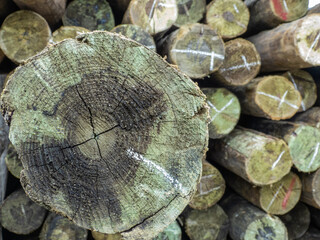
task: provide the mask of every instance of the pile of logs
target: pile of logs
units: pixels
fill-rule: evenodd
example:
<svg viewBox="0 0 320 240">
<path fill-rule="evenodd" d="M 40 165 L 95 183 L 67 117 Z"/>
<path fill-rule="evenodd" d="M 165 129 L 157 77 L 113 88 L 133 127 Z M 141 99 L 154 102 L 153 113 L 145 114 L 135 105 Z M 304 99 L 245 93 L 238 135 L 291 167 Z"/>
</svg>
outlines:
<svg viewBox="0 0 320 240">
<path fill-rule="evenodd" d="M 129 239 L 252 240 L 256 239 L 279 240 L 295 239 L 306 240 L 320 239 L 320 96 L 320 35 L 320 4 L 309 10 L 307 0 L 73 0 L 3 0 L 0 4 L 0 85 L 1 89 L 0 148 L 0 239 L 27 239 L 56 240 L 79 239 L 112 240 Z"/>
</svg>

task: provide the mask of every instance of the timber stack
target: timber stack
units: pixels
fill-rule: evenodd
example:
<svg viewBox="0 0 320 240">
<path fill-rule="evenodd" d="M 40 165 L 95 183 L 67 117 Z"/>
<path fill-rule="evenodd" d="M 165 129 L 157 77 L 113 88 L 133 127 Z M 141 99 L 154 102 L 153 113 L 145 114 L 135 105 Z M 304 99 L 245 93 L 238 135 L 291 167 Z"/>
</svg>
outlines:
<svg viewBox="0 0 320 240">
<path fill-rule="evenodd" d="M 308 10 L 309 0 L 68 0 L 3 0 L 0 4 L 0 85 L 1 89 L 0 148 L 0 240 L 22 239 L 59 240 L 189 240 L 244 240 L 265 239 L 269 240 L 320 239 L 320 96 L 320 4 Z"/>
</svg>

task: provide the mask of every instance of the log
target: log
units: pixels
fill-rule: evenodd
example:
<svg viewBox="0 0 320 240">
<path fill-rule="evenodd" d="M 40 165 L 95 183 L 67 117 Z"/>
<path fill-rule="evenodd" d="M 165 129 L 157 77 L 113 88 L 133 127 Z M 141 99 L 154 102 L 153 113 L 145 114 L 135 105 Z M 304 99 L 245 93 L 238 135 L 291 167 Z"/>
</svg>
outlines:
<svg viewBox="0 0 320 240">
<path fill-rule="evenodd" d="M 128 24 L 121 24 L 112 29 L 111 32 L 120 34 L 137 42 L 141 44 L 154 51 L 156 51 L 156 45 L 154 40 L 152 36 L 146 31 L 142 28 L 136 25 Z"/>
<path fill-rule="evenodd" d="M 34 231 L 39 228 L 42 224 L 44 220 L 46 214 L 46 210 L 40 206 L 30 200 L 22 189 L 21 189 L 14 192 L 8 196 L 2 204 L 0 210 L 0 220 L 2 227 L 13 233 L 18 234 L 26 235 Z"/>
<path fill-rule="evenodd" d="M 174 24 L 177 19 L 178 15 L 178 8 L 176 0 L 131 0 L 126 12 L 123 18 L 122 23 L 128 23 L 140 26 L 141 27 L 152 35 L 163 32 L 167 30 Z"/>
<path fill-rule="evenodd" d="M 197 191 L 195 195 L 191 201 L 190 200 L 189 206 L 194 209 L 200 210 L 204 210 L 209 208 L 215 204 L 220 200 L 223 195 L 225 191 L 225 181 L 219 170 L 209 163 L 204 160 L 202 167 L 202 175 L 200 181 L 197 186 Z"/>
<path fill-rule="evenodd" d="M 319 229 L 320 227 L 320 210 L 316 208 L 309 206 L 310 213 L 312 225 Z"/>
<path fill-rule="evenodd" d="M 215 71 L 217 71 L 222 64 L 224 59 L 225 50 L 223 41 L 217 33 L 210 27 L 208 25 L 195 23 L 197 24 L 190 24 L 182 26 L 178 29 L 170 34 L 162 44 L 162 49 L 160 49 L 162 56 L 167 56 L 167 61 L 172 64 L 176 65 L 185 74 L 192 78 L 198 79 L 203 78 Z"/>
<path fill-rule="evenodd" d="M 316 128 L 320 128 L 320 107 L 312 107 L 312 108 L 308 110 L 305 112 L 297 114 L 293 119 L 300 122 L 306 123 L 306 124 Z"/>
<path fill-rule="evenodd" d="M 267 185 L 260 187 L 255 186 L 244 180 L 236 175 L 229 172 L 225 172 L 224 176 L 228 185 L 236 192 L 241 196 L 253 204 L 266 212 L 266 213 L 271 214 L 282 215 L 287 213 L 293 209 L 298 202 L 300 198 L 301 192 L 301 182 L 298 176 L 291 172 L 279 181 L 271 185 Z"/>
<path fill-rule="evenodd" d="M 319 240 L 320 238 L 320 230 L 316 228 L 312 227 L 310 227 L 306 233 L 300 238 L 296 239 L 297 240 Z"/>
<path fill-rule="evenodd" d="M 224 88 L 200 88 L 207 97 L 207 102 L 210 108 L 209 115 L 210 113 L 209 134 L 210 139 L 218 139 L 223 137 L 230 133 L 234 129 L 237 124 L 240 117 L 241 110 L 239 101 L 237 97 L 233 93 L 228 90 Z"/>
<path fill-rule="evenodd" d="M 196 23 L 200 21 L 203 17 L 205 12 L 206 12 L 206 0 L 177 0 L 178 12 L 178 17 L 174 24 L 174 26 L 179 27 L 186 24 Z"/>
<path fill-rule="evenodd" d="M 231 133 L 224 138 L 217 140 L 211 142 L 209 147 L 208 160 L 219 164 L 251 183 L 257 185 L 268 185 L 279 181 L 283 177 L 288 174 L 292 165 L 292 159 L 289 153 L 288 147 L 283 140 L 249 129 L 236 127 Z"/>
<path fill-rule="evenodd" d="M 208 25 L 214 29 L 216 29 L 219 35 L 224 39 L 229 39 L 234 38 L 241 35 L 246 32 L 249 21 L 250 16 L 249 11 L 246 5 L 240 0 L 212 0 L 207 7 L 206 16 L 205 20 Z"/>
<path fill-rule="evenodd" d="M 284 215 L 280 216 L 279 217 L 284 224 L 285 224 L 288 231 L 289 240 L 290 239 L 296 239 L 301 237 L 305 234 L 309 227 L 310 223 L 310 212 L 307 206 L 300 202 L 290 211 L 290 212 Z"/>
<path fill-rule="evenodd" d="M 310 14 L 316 13 L 320 13 L 320 4 L 318 4 L 316 5 L 310 9 L 309 9 L 307 14 L 309 15 Z"/>
<path fill-rule="evenodd" d="M 221 207 L 217 204 L 206 210 L 201 210 L 189 209 L 183 213 L 183 217 L 184 227 L 186 233 L 191 240 L 207 239 L 214 240 L 225 240 L 227 236 L 229 227 L 229 221 L 228 217 Z"/>
<path fill-rule="evenodd" d="M 278 217 L 272 216 L 267 214 L 244 199 L 236 195 L 230 195 L 221 202 L 222 207 L 228 216 L 230 220 L 229 235 L 234 240 L 243 240 L 259 239 L 288 240 L 288 235 L 286 227 Z"/>
<path fill-rule="evenodd" d="M 301 173 L 300 176 L 302 183 L 302 188 L 301 201 L 307 204 L 316 208 L 320 209 L 320 192 L 319 188 L 320 184 L 320 169 L 318 169 L 318 170 L 310 174 L 306 173 Z"/>
<path fill-rule="evenodd" d="M 261 57 L 261 72 L 271 72 L 304 68 L 320 65 L 320 27 L 318 24 L 320 20 L 320 14 L 312 14 L 305 17 L 289 23 L 282 24 L 276 28 L 268 31 L 264 31 L 256 35 L 249 37 L 247 40 L 251 41 L 255 46 Z"/>
<path fill-rule="evenodd" d="M 263 30 L 273 28 L 284 22 L 290 22 L 300 18 L 304 16 L 308 10 L 308 5 L 309 1 L 307 0 L 294 1 L 290 0 L 259 0 L 252 4 L 249 9 L 250 11 L 250 19 L 248 28 L 250 32 L 259 32 Z"/>
<path fill-rule="evenodd" d="M 62 26 L 53 32 L 51 42 L 53 43 L 57 43 L 66 39 L 73 38 L 77 38 L 75 37 L 83 33 L 89 32 L 89 30 L 85 28 L 76 26 Z"/>
<path fill-rule="evenodd" d="M 204 96 L 195 83 L 164 61 L 160 56 L 137 43 L 119 35 L 100 31 L 80 35 L 75 39 L 68 39 L 50 47 L 15 70 L 9 79 L 1 98 L 2 112 L 10 127 L 10 138 L 20 157 L 24 167 L 20 180 L 25 190 L 33 200 L 70 218 L 76 225 L 103 233 L 120 233 L 128 239 L 149 239 L 155 236 L 175 219 L 187 205 L 195 192 L 201 172 L 201 162 L 207 150 L 208 138 L 208 109 Z"/>
<path fill-rule="evenodd" d="M 221 67 L 216 72 L 212 74 L 211 81 L 216 81 L 220 84 L 224 86 L 242 86 L 248 84 L 252 79 L 256 77 L 259 72 L 261 64 L 260 57 L 254 45 L 250 42 L 246 40 L 241 38 L 236 38 L 238 39 L 231 40 L 225 43 L 225 58 Z"/>
<path fill-rule="evenodd" d="M 20 172 L 21 172 L 23 168 L 21 160 L 20 160 L 16 151 L 13 145 L 10 143 L 8 147 L 7 154 L 5 158 L 5 161 L 7 168 L 12 175 L 17 178 L 20 178 Z"/>
<path fill-rule="evenodd" d="M 55 26 L 60 22 L 65 10 L 67 0 L 13 0 L 17 5 L 20 9 L 33 11 L 39 14 L 46 19 L 50 26 Z"/>
<path fill-rule="evenodd" d="M 249 126 L 254 129 L 284 140 L 287 143 L 294 166 L 301 172 L 312 172 L 317 170 L 320 166 L 320 156 L 319 152 L 320 142 L 320 129 L 307 125 L 303 123 L 296 122 L 280 121 L 275 121 L 259 119 L 255 119 Z"/>
<path fill-rule="evenodd" d="M 94 231 L 92 231 L 92 236 L 94 240 L 123 240 L 123 239 L 119 233 L 113 234 L 106 234 Z"/>
<path fill-rule="evenodd" d="M 108 31 L 112 29 L 115 25 L 113 13 L 111 8 L 108 2 L 103 0 L 92 0 L 88 1 L 84 0 L 74 0 L 68 5 L 62 17 L 62 21 L 64 26 L 78 26 L 83 27 L 92 31 L 97 30 L 104 30 Z"/>
<path fill-rule="evenodd" d="M 293 83 L 295 88 L 299 91 L 302 98 L 301 105 L 298 111 L 299 112 L 305 111 L 310 108 L 314 105 L 317 99 L 317 87 L 315 82 L 312 76 L 308 72 L 301 70 L 294 70 L 290 71 L 285 72 L 287 73 L 282 74 Z"/>
<path fill-rule="evenodd" d="M 0 47 L 5 55 L 11 60 L 16 63 L 21 63 L 30 57 L 35 55 L 41 51 L 47 46 L 50 39 L 51 31 L 49 26 L 45 19 L 38 14 L 34 12 L 26 10 L 21 10 L 13 13 L 8 16 L 4 21 L 1 27 L 0 32 Z"/>
<path fill-rule="evenodd" d="M 88 231 L 75 225 L 69 220 L 66 218 L 51 212 L 47 217 L 42 227 L 39 237 L 40 240 L 85 240 L 87 239 Z"/>
<path fill-rule="evenodd" d="M 282 76 L 267 76 L 256 78 L 246 85 L 242 87 L 235 87 L 231 89 L 236 93 L 241 104 L 241 109 L 243 113 L 254 116 L 258 117 L 262 117 L 274 120 L 279 120 L 288 119 L 295 115 L 299 109 L 301 105 L 301 97 L 300 92 L 296 90 L 294 86 L 289 80 Z"/>
</svg>

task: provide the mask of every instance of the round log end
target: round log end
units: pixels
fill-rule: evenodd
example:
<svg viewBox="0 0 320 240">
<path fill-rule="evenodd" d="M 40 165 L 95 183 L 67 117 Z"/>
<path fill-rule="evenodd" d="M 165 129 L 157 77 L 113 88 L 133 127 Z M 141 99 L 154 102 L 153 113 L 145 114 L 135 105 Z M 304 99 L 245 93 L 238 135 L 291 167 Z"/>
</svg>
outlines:
<svg viewBox="0 0 320 240">
<path fill-rule="evenodd" d="M 279 18 L 281 22 L 290 22 L 302 17 L 307 13 L 308 9 L 308 5 L 309 1 L 307 0 L 269 0 L 271 8 L 275 16 Z"/>
<path fill-rule="evenodd" d="M 65 40 L 65 39 L 74 38 L 79 35 L 83 33 L 89 32 L 89 30 L 85 28 L 77 26 L 61 26 L 60 28 L 53 32 L 52 36 L 52 40 L 54 44 L 55 43 Z"/>
<path fill-rule="evenodd" d="M 204 14 L 206 10 L 206 0 L 177 0 L 178 12 L 178 17 L 175 23 L 174 24 L 175 26 L 180 27 L 185 24 L 189 24 L 198 22 L 202 19 Z"/>
</svg>

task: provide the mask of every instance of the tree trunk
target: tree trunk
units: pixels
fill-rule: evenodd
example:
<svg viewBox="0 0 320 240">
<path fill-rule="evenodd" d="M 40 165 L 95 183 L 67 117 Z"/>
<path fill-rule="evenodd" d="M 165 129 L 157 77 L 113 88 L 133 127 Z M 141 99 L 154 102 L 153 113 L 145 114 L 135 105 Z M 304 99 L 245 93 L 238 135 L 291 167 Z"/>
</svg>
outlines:
<svg viewBox="0 0 320 240">
<path fill-rule="evenodd" d="M 306 123 L 306 124 L 316 128 L 320 128 L 320 107 L 312 107 L 312 108 L 308 110 L 305 112 L 299 114 L 294 117 L 294 120 L 298 122 L 301 122 Z"/>
<path fill-rule="evenodd" d="M 206 12 L 206 0 L 177 0 L 178 12 L 178 17 L 175 23 L 173 24 L 177 27 L 181 27 L 182 25 L 196 23 L 200 21 L 203 17 L 205 12 Z"/>
<path fill-rule="evenodd" d="M 276 28 L 268 31 L 264 31 L 247 39 L 256 45 L 255 46 L 261 57 L 261 72 L 270 72 L 311 67 L 320 65 L 320 28 L 319 24 L 320 18 L 320 14 L 313 14 L 289 23 L 282 24 Z"/>
<path fill-rule="evenodd" d="M 229 39 L 234 38 L 241 35 L 246 32 L 249 21 L 250 16 L 249 11 L 246 5 L 240 0 L 212 0 L 207 7 L 206 16 L 205 20 L 208 25 L 214 29 L 216 29 L 219 34 L 224 39 Z"/>
<path fill-rule="evenodd" d="M 259 54 L 256 50 L 254 45 L 250 42 L 241 38 L 236 38 L 238 39 L 231 40 L 225 43 L 225 58 L 221 67 L 211 77 L 212 81 L 218 81 L 221 85 L 226 86 L 242 86 L 248 84 L 259 72 L 261 63 Z"/>
<path fill-rule="evenodd" d="M 82 27 L 74 26 L 61 26 L 60 28 L 53 32 L 52 37 L 52 41 L 53 43 L 57 43 L 66 39 L 72 38 L 76 38 L 79 35 L 83 33 L 89 32 L 89 30 Z"/>
<path fill-rule="evenodd" d="M 49 26 L 45 19 L 38 14 L 34 12 L 25 10 L 21 10 L 11 14 L 6 18 L 1 27 L 0 32 L 0 46 L 4 54 L 11 60 L 16 63 L 21 63 L 30 57 L 35 55 L 41 51 L 47 46 L 50 39 L 51 31 Z"/>
<path fill-rule="evenodd" d="M 320 209 L 320 193 L 319 189 L 320 181 L 320 169 L 319 169 L 315 172 L 310 174 L 304 173 L 303 172 L 300 176 L 302 181 L 302 190 L 301 201 L 307 204 L 316 208 Z"/>
<path fill-rule="evenodd" d="M 69 39 L 52 46 L 20 67 L 11 75 L 1 98 L 3 114 L 10 125 L 10 137 L 23 163 L 24 169 L 21 174 L 21 182 L 28 195 L 35 201 L 68 217 L 79 226 L 105 233 L 113 233 L 122 232 L 123 237 L 130 239 L 148 239 L 156 235 L 174 220 L 187 205 L 195 192 L 201 173 L 201 165 L 208 145 L 208 109 L 204 95 L 190 79 L 173 68 L 158 55 L 135 42 L 108 32 L 94 32 L 81 35 L 76 40 Z"/>
<path fill-rule="evenodd" d="M 256 185 L 268 185 L 276 182 L 289 173 L 292 163 L 292 159 L 289 153 L 289 150 L 284 141 L 279 139 L 253 130 L 238 127 L 224 138 L 212 142 L 212 146 L 210 145 L 210 150 L 208 155 L 208 159 L 218 163 L 244 179 Z"/>
<path fill-rule="evenodd" d="M 8 147 L 7 154 L 5 158 L 5 160 L 7 168 L 12 175 L 17 178 L 20 178 L 20 172 L 22 171 L 23 167 L 20 159 L 19 158 L 17 153 L 13 145 L 10 143 Z"/>
</svg>

